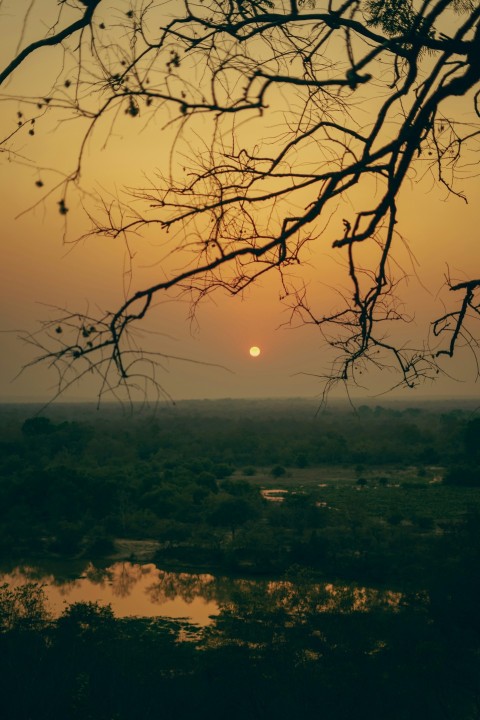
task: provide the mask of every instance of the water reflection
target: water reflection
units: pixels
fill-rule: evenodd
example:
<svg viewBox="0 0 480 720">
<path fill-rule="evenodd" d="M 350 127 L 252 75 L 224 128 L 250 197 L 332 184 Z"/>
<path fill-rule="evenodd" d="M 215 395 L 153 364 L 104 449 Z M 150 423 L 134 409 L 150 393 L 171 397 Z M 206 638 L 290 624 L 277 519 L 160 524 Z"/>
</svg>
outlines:
<svg viewBox="0 0 480 720">
<path fill-rule="evenodd" d="M 68 604 L 88 601 L 111 605 L 116 617 L 138 616 L 147 617 L 161 616 L 175 618 L 188 618 L 198 625 L 207 626 L 220 614 L 240 613 L 245 618 L 262 613 L 281 613 L 298 620 L 319 613 L 355 613 L 376 610 L 394 611 L 401 606 L 402 598 L 400 593 L 386 590 L 313 581 L 308 571 L 296 570 L 283 580 L 234 578 L 201 573 L 172 572 L 160 569 L 153 564 L 142 564 L 127 562 L 117 562 L 108 567 L 102 568 L 89 564 L 77 569 L 76 576 L 65 575 L 61 568 L 46 570 L 31 566 L 22 566 L 0 576 L 0 581 L 15 586 L 34 580 L 43 584 L 49 608 L 54 615 L 60 615 Z"/>
<path fill-rule="evenodd" d="M 275 502 L 283 502 L 286 495 L 288 495 L 289 491 L 284 489 L 263 489 L 260 491 L 263 498 L 268 501 Z"/>
<path fill-rule="evenodd" d="M 209 587 L 214 579 L 212 575 L 165 572 L 152 564 L 141 565 L 129 562 L 117 562 L 103 569 L 90 564 L 76 577 L 66 577 L 59 572 L 43 570 L 37 567 L 27 566 L 17 567 L 9 573 L 0 575 L 0 582 L 6 582 L 14 587 L 33 580 L 41 583 L 44 587 L 49 609 L 55 616 L 59 616 L 68 604 L 76 602 L 98 602 L 102 604 L 111 604 L 114 614 L 118 617 L 138 616 L 147 617 L 162 616 L 176 618 L 189 618 L 194 622 L 201 625 L 208 625 L 211 621 L 211 616 L 220 612 L 215 597 L 215 592 Z"/>
</svg>

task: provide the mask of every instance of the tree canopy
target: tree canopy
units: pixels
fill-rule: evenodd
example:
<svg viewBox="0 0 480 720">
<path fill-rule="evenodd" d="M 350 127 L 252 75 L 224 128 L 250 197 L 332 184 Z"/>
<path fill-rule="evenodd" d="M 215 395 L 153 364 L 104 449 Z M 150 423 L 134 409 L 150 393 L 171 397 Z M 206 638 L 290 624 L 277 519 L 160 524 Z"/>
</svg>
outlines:
<svg viewBox="0 0 480 720">
<path fill-rule="evenodd" d="M 33 363 L 48 362 L 59 371 L 59 392 L 87 372 L 99 373 L 101 394 L 146 376 L 159 388 L 154 368 L 160 357 L 132 335 L 162 295 L 174 290 L 195 305 L 216 289 L 237 296 L 266 273 L 279 272 L 283 289 L 281 299 L 290 308 L 292 321 L 314 324 L 335 354 L 330 371 L 323 377 L 327 389 L 338 381 L 355 382 L 368 366 L 396 368 L 398 384 L 412 387 L 442 371 L 441 359 L 468 344 L 476 354 L 480 277 L 447 278 L 452 300 L 432 321 L 430 337 L 415 345 L 395 339 L 395 327 L 411 318 L 401 303 L 401 282 L 406 274 L 395 254 L 405 241 L 397 228 L 401 190 L 417 176 L 429 176 L 449 194 L 464 197 L 457 180 L 475 172 L 480 131 L 480 4 L 475 0 L 171 0 L 158 3 L 145 0 L 39 0 L 46 19 L 31 42 L 29 20 L 35 0 L 24 11 L 22 30 L 14 56 L 0 73 L 0 99 L 18 107 L 15 123 L 0 143 L 3 158 L 40 167 L 37 183 L 42 203 L 55 202 L 66 224 L 78 199 L 90 227 L 81 235 L 123 239 L 133 264 L 135 238 L 154 235 L 159 241 L 159 267 L 154 281 L 142 288 L 129 284 L 124 301 L 114 310 L 100 313 L 61 312 L 44 323 L 41 333 L 25 336 L 38 350 Z M 158 144 L 150 148 L 159 170 L 135 186 L 112 193 L 96 188 L 86 165 L 102 162 L 99 143 L 119 132 L 134 149 L 140 133 L 153 125 L 158 128 Z M 313 247 L 334 252 L 346 278 L 334 307 L 316 307 L 306 282 L 295 273 Z M 61 175 L 19 149 L 27 136 L 41 135 L 50 117 L 74 125 L 75 161 L 66 158 Z M 47 95 L 13 91 L 11 81 L 38 56 L 62 52 Z M 8 12 L 8 3 L 2 2 L 0 12 Z"/>
</svg>

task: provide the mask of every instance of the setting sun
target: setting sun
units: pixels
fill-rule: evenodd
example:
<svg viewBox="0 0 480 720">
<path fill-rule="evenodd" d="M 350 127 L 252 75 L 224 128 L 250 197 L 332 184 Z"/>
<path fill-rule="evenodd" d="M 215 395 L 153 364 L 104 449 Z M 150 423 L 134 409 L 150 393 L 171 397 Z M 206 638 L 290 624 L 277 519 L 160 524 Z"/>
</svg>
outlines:
<svg viewBox="0 0 480 720">
<path fill-rule="evenodd" d="M 249 352 L 250 356 L 254 357 L 258 357 L 259 356 L 261 352 L 260 348 L 256 346 L 252 346 L 251 348 L 250 346 Z"/>
</svg>

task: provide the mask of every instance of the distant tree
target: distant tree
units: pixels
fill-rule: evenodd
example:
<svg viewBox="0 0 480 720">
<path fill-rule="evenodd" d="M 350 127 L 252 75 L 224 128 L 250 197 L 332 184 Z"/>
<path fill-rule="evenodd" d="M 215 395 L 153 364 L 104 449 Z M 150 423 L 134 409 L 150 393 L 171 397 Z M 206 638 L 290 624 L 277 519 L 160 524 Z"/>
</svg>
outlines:
<svg viewBox="0 0 480 720">
<path fill-rule="evenodd" d="M 92 224 L 85 236 L 124 238 L 128 251 L 135 237 L 158 231 L 176 261 L 161 270 L 147 288 L 134 284 L 116 309 L 104 313 L 62 312 L 44 324 L 43 334 L 25 336 L 39 350 L 34 362 L 47 362 L 59 371 L 59 393 L 77 378 L 94 371 L 100 377 L 101 393 L 135 385 L 139 376 L 146 377 L 162 392 L 154 371 L 159 356 L 131 334 L 157 303 L 158 298 L 173 289 L 196 304 L 215 289 L 237 296 L 267 272 L 278 271 L 292 320 L 315 325 L 334 352 L 333 366 L 323 377 L 328 387 L 339 381 L 356 381 L 368 367 L 397 369 L 398 383 L 412 387 L 443 370 L 438 358 L 452 355 L 465 343 L 477 353 L 480 277 L 446 278 L 453 302 L 432 324 L 432 341 L 410 347 L 393 337 L 394 328 L 411 317 L 403 309 L 398 287 L 404 275 L 396 263 L 396 249 L 403 241 L 398 228 L 398 204 L 403 188 L 416 174 L 440 185 L 450 197 L 465 199 L 456 180 L 475 167 L 479 137 L 480 45 L 480 7 L 475 0 L 341 0 L 322 3 L 318 0 L 206 0 L 200 3 L 172 0 L 159 4 L 133 0 L 126 6 L 122 0 L 60 0 L 56 13 L 49 5 L 31 40 L 27 4 L 15 54 L 0 72 L 2 108 L 10 108 L 11 126 L 0 141 L 3 158 L 35 166 L 35 142 L 55 143 L 55 136 L 42 133 L 52 120 L 76 122 L 79 133 L 71 135 L 79 150 L 73 165 L 57 168 L 39 167 L 34 182 L 39 191 L 39 203 L 53 201 L 65 222 L 80 204 Z M 111 194 L 88 185 L 89 151 L 98 137 L 118 132 L 133 145 L 151 120 L 164 127 L 164 139 L 151 149 L 162 160 L 170 156 L 170 166 L 136 188 Z M 315 300 L 296 271 L 313 247 L 329 244 L 345 268 L 345 286 L 333 308 L 315 306 Z M 28 95 L 15 79 L 40 55 L 44 59 L 61 57 L 47 96 Z M 335 212 L 341 203 L 350 210 Z"/>
<path fill-rule="evenodd" d="M 217 492 L 218 488 L 217 484 L 216 477 L 212 472 L 203 471 L 196 476 L 196 482 L 203 487 L 206 488 L 212 492 Z"/>
<path fill-rule="evenodd" d="M 50 419 L 42 416 L 26 419 L 21 428 L 23 435 L 28 436 L 46 435 L 54 432 L 55 426 Z"/>
<path fill-rule="evenodd" d="M 212 509 L 207 516 L 207 522 L 212 525 L 218 527 L 228 527 L 234 539 L 236 530 L 250 520 L 254 519 L 258 514 L 256 509 L 250 501 L 241 497 L 219 496 Z"/>
<path fill-rule="evenodd" d="M 398 512 L 392 512 L 387 518 L 388 521 L 391 525 L 396 526 L 400 525 L 404 518 L 402 514 Z"/>
<path fill-rule="evenodd" d="M 231 476 L 234 471 L 234 467 L 228 464 L 224 463 L 221 463 L 211 468 L 213 473 L 217 479 L 227 478 Z"/>
<path fill-rule="evenodd" d="M 443 482 L 448 485 L 463 486 L 480 486 L 480 470 L 477 465 L 456 465 L 448 470 L 444 478 Z"/>
<path fill-rule="evenodd" d="M 480 418 L 475 418 L 466 425 L 464 433 L 464 441 L 466 454 L 472 459 L 478 459 L 480 456 Z"/>
<path fill-rule="evenodd" d="M 258 497 L 258 489 L 249 482 L 245 480 L 228 479 L 222 482 L 221 487 L 222 491 L 230 495 L 237 496 L 243 496 Z"/>
<path fill-rule="evenodd" d="M 309 463 L 309 458 L 307 453 L 298 453 L 295 457 L 295 466 L 302 469 L 308 467 Z"/>
</svg>

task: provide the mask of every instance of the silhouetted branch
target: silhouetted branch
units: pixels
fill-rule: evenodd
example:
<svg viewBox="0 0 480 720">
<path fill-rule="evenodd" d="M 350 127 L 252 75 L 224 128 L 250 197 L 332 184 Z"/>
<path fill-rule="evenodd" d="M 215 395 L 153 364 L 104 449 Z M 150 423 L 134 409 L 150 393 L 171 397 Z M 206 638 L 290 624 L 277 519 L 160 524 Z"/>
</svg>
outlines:
<svg viewBox="0 0 480 720">
<path fill-rule="evenodd" d="M 476 291 L 480 286 L 480 279 L 467 281 L 458 283 L 452 285 L 449 279 L 447 282 L 451 291 L 463 291 L 463 296 L 460 307 L 458 310 L 447 313 L 433 322 L 433 333 L 436 338 L 445 335 L 450 335 L 450 340 L 447 348 L 441 349 L 436 352 L 437 357 L 444 355 L 453 356 L 460 337 L 470 346 L 478 346 L 478 342 L 475 337 L 470 334 L 466 327 L 466 321 L 469 310 L 474 318 L 480 319 L 480 300 Z"/>
<path fill-rule="evenodd" d="M 442 112 L 444 101 L 464 97 L 480 117 L 480 7 L 476 3 L 435 0 L 393 11 L 396 4 L 349 0 L 317 9 L 314 2 L 251 0 L 164 3 L 160 8 L 139 0 L 110 28 L 101 16 L 101 1 L 83 2 L 82 17 L 58 32 L 53 30 L 19 52 L 0 75 L 0 84 L 39 49 L 61 44 L 75 61 L 75 86 L 60 76 L 49 98 L 4 96 L 4 100 L 43 114 L 59 112 L 82 124 L 75 167 L 65 168 L 57 210 L 66 217 L 72 193 L 81 192 L 91 229 L 85 236 L 131 239 L 155 229 L 169 235 L 169 257 L 178 257 L 177 269 L 162 270 L 161 278 L 139 290 L 131 276 L 132 291 L 116 310 L 97 317 L 66 313 L 44 328 L 47 337 L 25 336 L 41 353 L 35 362 L 49 362 L 61 369 L 59 387 L 65 385 L 65 372 L 83 363 L 79 376 L 91 371 L 106 379 L 101 391 L 115 388 L 114 375 L 126 384 L 136 374 L 135 353 L 153 367 L 154 357 L 140 347 L 129 345 L 131 333 L 151 311 L 154 299 L 174 288 L 189 297 L 193 308 L 207 294 L 219 288 L 235 296 L 266 273 L 277 269 L 286 285 L 289 267 L 303 263 L 305 246 L 328 245 L 343 261 L 348 289 L 341 292 L 341 307 L 314 312 L 301 281 L 287 292 L 293 318 L 316 325 L 337 356 L 327 382 L 358 380 L 358 366 L 397 369 L 402 384 L 411 387 L 440 371 L 434 358 L 453 355 L 461 336 L 475 348 L 475 339 L 466 326 L 478 313 L 476 280 L 450 287 L 465 294 L 460 308 L 434 321 L 433 336 L 440 340 L 449 332 L 448 348 L 411 347 L 392 340 L 395 324 L 412 321 L 399 299 L 398 288 L 404 272 L 395 265 L 399 195 L 414 167 L 431 176 L 453 195 L 466 199 L 456 185 L 457 171 L 480 137 L 479 128 Z M 94 203 L 92 190 L 82 186 L 87 147 L 104 120 L 112 133 L 124 115 L 133 122 L 160 120 L 164 130 L 179 129 L 166 154 L 170 161 L 153 180 L 109 198 L 101 194 Z M 19 123 L 3 140 L 0 147 L 15 157 L 15 143 L 28 123 L 21 109 Z M 336 203 L 341 199 L 351 204 L 352 217 L 335 219 Z M 247 136 L 242 123 L 253 119 L 260 129 L 254 141 Z M 371 247 L 371 261 L 366 265 L 361 247 Z M 337 234 L 325 231 L 334 216 Z M 438 30 L 449 20 L 449 36 Z M 52 190 L 46 187 L 41 201 L 46 202 Z M 367 199 L 358 207 L 358 191 Z M 198 123 L 203 117 L 212 119 L 210 125 Z M 370 117 L 361 108 L 368 100 Z"/>
<path fill-rule="evenodd" d="M 65 40 L 79 31 L 91 24 L 94 12 L 101 0 L 91 0 L 82 3 L 86 6 L 84 14 L 81 19 L 76 21 L 57 33 L 43 38 L 30 44 L 18 53 L 0 74 L 0 86 L 11 75 L 27 58 L 38 50 L 44 47 L 59 45 Z"/>
</svg>

